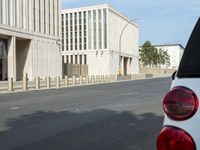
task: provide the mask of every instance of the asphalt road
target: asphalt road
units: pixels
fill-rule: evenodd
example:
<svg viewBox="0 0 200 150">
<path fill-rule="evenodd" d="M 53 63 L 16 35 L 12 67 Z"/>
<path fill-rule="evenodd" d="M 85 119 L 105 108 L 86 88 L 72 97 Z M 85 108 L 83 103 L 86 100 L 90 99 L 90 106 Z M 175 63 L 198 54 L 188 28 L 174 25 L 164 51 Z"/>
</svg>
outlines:
<svg viewBox="0 0 200 150">
<path fill-rule="evenodd" d="M 153 79 L 115 83 L 104 84 L 79 87 L 74 87 L 56 90 L 52 90 L 29 92 L 24 93 L 4 94 L 0 95 L 0 150 L 7 150 L 11 149 L 18 150 L 155 150 L 155 144 L 156 138 L 162 127 L 163 113 L 161 107 L 162 98 L 169 89 L 170 88 L 171 78 L 161 78 L 159 79 Z"/>
</svg>

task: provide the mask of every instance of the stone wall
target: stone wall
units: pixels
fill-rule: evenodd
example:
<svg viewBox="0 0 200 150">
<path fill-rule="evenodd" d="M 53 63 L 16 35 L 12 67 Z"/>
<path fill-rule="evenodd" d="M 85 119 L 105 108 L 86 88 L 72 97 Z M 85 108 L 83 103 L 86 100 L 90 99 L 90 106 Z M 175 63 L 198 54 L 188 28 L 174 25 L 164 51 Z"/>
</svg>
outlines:
<svg viewBox="0 0 200 150">
<path fill-rule="evenodd" d="M 158 68 L 144 67 L 140 67 L 139 70 L 141 74 L 158 74 L 163 75 L 161 74 L 166 75 L 170 75 L 175 71 L 177 70 L 173 69 L 164 69 Z"/>
</svg>

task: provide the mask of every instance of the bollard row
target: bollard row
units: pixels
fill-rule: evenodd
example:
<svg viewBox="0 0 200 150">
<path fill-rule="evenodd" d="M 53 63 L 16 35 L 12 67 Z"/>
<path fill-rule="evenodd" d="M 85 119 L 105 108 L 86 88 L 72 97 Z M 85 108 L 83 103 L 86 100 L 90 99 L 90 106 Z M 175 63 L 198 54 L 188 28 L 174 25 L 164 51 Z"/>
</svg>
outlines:
<svg viewBox="0 0 200 150">
<path fill-rule="evenodd" d="M 124 80 L 135 80 L 144 79 L 147 77 L 143 74 L 136 74 L 132 75 L 125 76 L 111 75 L 106 75 L 88 76 L 74 76 L 70 77 L 66 76 L 62 80 L 59 76 L 55 78 L 48 77 L 44 79 L 38 77 L 37 76 L 33 82 L 29 82 L 26 76 L 24 77 L 23 78 L 21 88 L 21 90 L 25 91 L 30 90 L 36 90 L 45 89 L 56 88 L 72 86 L 81 85 L 95 84 L 102 83 L 106 83 L 119 81 Z M 9 78 L 8 81 L 8 91 L 11 92 L 15 90 L 14 85 L 13 78 Z"/>
</svg>

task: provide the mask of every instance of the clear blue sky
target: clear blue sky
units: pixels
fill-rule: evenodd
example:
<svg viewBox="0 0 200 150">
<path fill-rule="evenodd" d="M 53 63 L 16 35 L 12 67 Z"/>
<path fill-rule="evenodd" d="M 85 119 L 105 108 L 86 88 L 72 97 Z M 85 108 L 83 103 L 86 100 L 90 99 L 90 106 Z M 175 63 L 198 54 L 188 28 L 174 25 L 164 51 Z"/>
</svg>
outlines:
<svg viewBox="0 0 200 150">
<path fill-rule="evenodd" d="M 131 19 L 140 18 L 136 21 L 139 26 L 140 30 L 140 45 L 144 43 L 144 41 L 149 40 L 154 44 L 172 44 L 176 43 L 181 44 L 184 46 L 186 45 L 193 28 L 200 15 L 200 0 L 62 0 L 62 9 L 86 6 L 91 5 L 107 3 L 114 7 L 120 11 L 125 15 Z"/>
</svg>

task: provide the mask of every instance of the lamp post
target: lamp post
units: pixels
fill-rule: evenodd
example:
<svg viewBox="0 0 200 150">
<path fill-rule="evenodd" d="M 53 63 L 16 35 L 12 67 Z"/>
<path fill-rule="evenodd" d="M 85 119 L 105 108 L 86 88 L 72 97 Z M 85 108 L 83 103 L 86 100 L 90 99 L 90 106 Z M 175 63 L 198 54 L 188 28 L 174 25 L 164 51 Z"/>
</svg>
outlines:
<svg viewBox="0 0 200 150">
<path fill-rule="evenodd" d="M 121 62 L 121 42 L 123 34 L 125 30 L 128 25 L 136 20 L 138 20 L 138 18 L 134 18 L 136 19 L 133 19 L 128 22 L 127 23 L 123 28 L 120 35 L 119 44 L 119 70 L 118 71 L 119 75 L 122 75 Z"/>
</svg>

